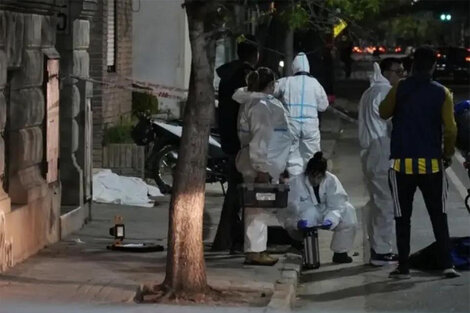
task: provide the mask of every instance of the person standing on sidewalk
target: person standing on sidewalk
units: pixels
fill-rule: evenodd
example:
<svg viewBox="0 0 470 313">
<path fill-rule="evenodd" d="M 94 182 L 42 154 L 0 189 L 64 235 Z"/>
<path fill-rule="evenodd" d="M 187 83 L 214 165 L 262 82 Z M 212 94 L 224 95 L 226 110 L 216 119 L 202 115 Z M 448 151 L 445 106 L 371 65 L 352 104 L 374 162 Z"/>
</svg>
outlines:
<svg viewBox="0 0 470 313">
<path fill-rule="evenodd" d="M 398 258 L 392 251 L 394 220 L 393 202 L 388 183 L 388 178 L 390 147 L 390 135 L 391 125 L 379 116 L 379 105 L 388 93 L 393 85 L 397 83 L 402 76 L 404 69 L 399 59 L 393 58 L 387 58 L 378 63 L 373 62 L 374 72 L 371 78 L 371 85 L 363 94 L 360 101 L 358 121 L 359 125 L 359 140 L 361 147 L 361 156 L 362 166 L 370 197 L 369 203 L 368 232 L 370 247 L 370 264 L 377 266 L 398 262 Z"/>
<path fill-rule="evenodd" d="M 457 130 L 453 112 L 453 100 L 451 92 L 445 87 L 432 80 L 432 76 L 436 63 L 436 53 L 432 48 L 425 46 L 417 49 L 414 54 L 414 59 L 411 76 L 395 85 L 381 103 L 379 108 L 380 116 L 385 119 L 392 118 L 391 152 L 390 157 L 392 166 L 389 172 L 389 182 L 394 202 L 397 244 L 399 257 L 399 264 L 396 270 L 390 272 L 389 278 L 406 279 L 410 278 L 409 267 L 410 239 L 410 220 L 412 212 L 413 199 L 417 188 L 421 190 L 432 225 L 440 256 L 440 261 L 445 277 L 450 278 L 461 276 L 454 269 L 450 252 L 450 242 L 446 210 L 446 202 L 448 185 L 445 173 L 445 167 L 449 166 L 454 153 Z"/>
<path fill-rule="evenodd" d="M 240 149 L 240 143 L 237 130 L 238 116 L 240 104 L 231 98 L 237 89 L 246 86 L 246 77 L 254 68 L 258 62 L 259 55 L 258 48 L 253 37 L 246 35 L 246 40 L 237 44 L 237 52 L 239 59 L 221 66 L 216 70 L 221 80 L 219 86 L 219 101 L 218 118 L 222 149 L 228 156 L 228 188 L 225 197 L 218 227 L 212 247 L 212 251 L 221 251 L 229 249 L 233 251 L 242 250 L 243 242 L 243 226 L 239 214 L 240 210 L 239 197 L 237 186 L 242 183 L 242 177 L 235 167 L 235 158 Z"/>
<path fill-rule="evenodd" d="M 292 67 L 294 75 L 282 78 L 277 81 L 274 96 L 281 100 L 288 110 L 290 123 L 295 139 L 289 157 L 288 165 L 287 169 L 290 175 L 295 176 L 304 173 L 307 163 L 313 156 L 317 152 L 321 150 L 320 145 L 320 135 L 318 113 L 326 110 L 329 104 L 327 95 L 324 89 L 318 81 L 310 75 L 310 67 L 308 59 L 305 53 L 301 52 L 294 58 Z"/>
<path fill-rule="evenodd" d="M 278 183 L 286 167 L 290 149 L 293 141 L 293 136 L 288 122 L 287 111 L 281 102 L 272 96 L 275 84 L 275 74 L 270 68 L 261 67 L 247 75 L 247 88 L 239 88 L 232 97 L 241 104 L 238 125 L 238 134 L 241 144 L 241 148 L 236 159 L 237 170 L 242 174 L 244 183 Z M 245 234 L 244 244 L 245 264 L 272 266 L 279 260 L 267 254 L 268 223 L 271 218 L 277 218 L 272 213 L 263 208 L 245 207 L 244 212 Z"/>
</svg>

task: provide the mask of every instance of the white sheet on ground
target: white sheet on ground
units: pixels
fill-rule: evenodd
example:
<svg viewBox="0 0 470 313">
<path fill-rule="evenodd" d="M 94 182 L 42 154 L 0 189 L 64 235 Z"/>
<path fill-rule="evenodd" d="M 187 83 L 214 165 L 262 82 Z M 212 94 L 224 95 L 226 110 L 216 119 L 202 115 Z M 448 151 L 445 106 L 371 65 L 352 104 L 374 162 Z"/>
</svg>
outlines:
<svg viewBox="0 0 470 313">
<path fill-rule="evenodd" d="M 100 203 L 109 203 L 126 205 L 137 206 L 150 207 L 154 206 L 154 201 L 148 198 L 150 196 L 155 197 L 162 196 L 158 188 L 147 184 L 141 178 L 120 176 L 107 169 L 103 169 L 93 175 L 93 201 Z"/>
</svg>

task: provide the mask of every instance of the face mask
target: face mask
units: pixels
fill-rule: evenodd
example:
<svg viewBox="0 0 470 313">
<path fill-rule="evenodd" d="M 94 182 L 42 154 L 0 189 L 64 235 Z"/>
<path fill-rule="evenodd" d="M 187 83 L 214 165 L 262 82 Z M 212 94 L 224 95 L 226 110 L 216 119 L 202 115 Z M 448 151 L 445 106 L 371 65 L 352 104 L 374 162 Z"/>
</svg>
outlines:
<svg viewBox="0 0 470 313">
<path fill-rule="evenodd" d="M 309 176 L 309 180 L 312 185 L 313 186 L 315 187 L 320 185 L 320 184 L 324 178 L 324 174 L 320 173 L 318 173 Z"/>
</svg>

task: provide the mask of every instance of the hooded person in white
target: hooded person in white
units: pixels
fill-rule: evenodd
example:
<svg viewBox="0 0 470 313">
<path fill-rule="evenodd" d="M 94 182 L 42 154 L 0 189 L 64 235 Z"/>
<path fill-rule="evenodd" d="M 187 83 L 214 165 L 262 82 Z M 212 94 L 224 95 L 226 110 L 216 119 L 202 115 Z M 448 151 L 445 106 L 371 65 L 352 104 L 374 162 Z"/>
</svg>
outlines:
<svg viewBox="0 0 470 313">
<path fill-rule="evenodd" d="M 312 159 L 308 162 L 305 174 L 299 175 L 289 181 L 290 190 L 288 199 L 288 209 L 283 211 L 278 217 L 293 239 L 301 240 L 301 234 L 297 229 L 297 224 L 299 220 L 306 220 L 308 224 L 312 226 L 321 224 L 327 227 L 334 232 L 333 238 L 331 242 L 331 249 L 334 253 L 333 262 L 338 263 L 349 263 L 353 260 L 347 254 L 353 247 L 357 225 L 357 220 L 355 209 L 349 201 L 348 196 L 341 183 L 336 176 L 327 171 L 327 161 L 323 157 L 322 152 L 317 152 Z"/>
<path fill-rule="evenodd" d="M 239 89 L 233 94 L 233 99 L 241 104 L 239 114 L 238 132 L 241 145 L 241 149 L 236 158 L 236 165 L 238 170 L 243 176 L 245 182 L 269 183 L 272 179 L 277 182 L 281 175 L 285 170 L 290 149 L 293 139 L 288 122 L 287 113 L 282 103 L 271 95 L 274 90 L 275 77 L 273 72 L 267 68 L 261 68 L 249 74 L 248 79 L 248 87 Z M 246 255 L 245 263 L 257 265 L 273 265 L 278 260 L 266 254 L 267 242 L 267 222 L 276 217 L 267 210 L 260 208 L 244 208 L 245 235 L 244 248 Z"/>
<path fill-rule="evenodd" d="M 289 113 L 289 120 L 294 134 L 295 140 L 290 153 L 288 164 L 288 172 L 294 176 L 303 173 L 306 165 L 315 152 L 320 151 L 320 135 L 318 113 L 326 110 L 329 104 L 326 92 L 317 80 L 310 75 L 310 69 L 309 62 L 306 55 L 302 52 L 294 58 L 292 67 L 294 75 L 279 79 L 277 82 L 274 95 L 283 102 Z"/>
<path fill-rule="evenodd" d="M 371 84 L 361 97 L 359 108 L 359 139 L 361 147 L 361 158 L 363 170 L 367 183 L 368 190 L 370 194 L 368 224 L 368 233 L 371 250 L 371 256 L 370 263 L 377 266 L 396 262 L 397 256 L 392 253 L 392 245 L 394 234 L 394 223 L 393 202 L 388 183 L 391 124 L 379 117 L 379 105 L 386 96 L 394 83 L 399 81 L 403 68 L 399 60 L 390 58 L 382 60 L 381 65 L 374 63 L 374 73 L 370 80 Z"/>
</svg>

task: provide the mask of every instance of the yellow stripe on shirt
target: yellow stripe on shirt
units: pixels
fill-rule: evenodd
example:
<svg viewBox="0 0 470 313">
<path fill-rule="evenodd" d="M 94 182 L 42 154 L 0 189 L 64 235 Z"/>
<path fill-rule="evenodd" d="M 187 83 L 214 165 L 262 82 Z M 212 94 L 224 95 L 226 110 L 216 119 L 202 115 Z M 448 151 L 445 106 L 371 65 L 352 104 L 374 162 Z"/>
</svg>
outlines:
<svg viewBox="0 0 470 313">
<path fill-rule="evenodd" d="M 433 159 L 431 160 L 432 164 L 431 162 L 432 166 L 432 173 L 435 173 L 439 172 L 439 164 L 437 159 Z"/>
<path fill-rule="evenodd" d="M 415 174 L 428 174 L 428 170 L 426 165 L 429 161 L 431 165 L 430 169 L 432 174 L 437 173 L 442 170 L 439 165 L 439 159 L 432 159 L 418 158 L 418 172 L 414 174 L 413 167 L 413 158 L 406 158 L 404 159 L 393 159 L 391 165 L 392 169 L 398 172 L 408 174 L 408 175 Z M 402 164 L 405 166 L 402 168 Z"/>
<path fill-rule="evenodd" d="M 413 174 L 413 170 L 412 159 L 410 158 L 406 158 L 405 161 L 405 173 L 408 174 Z"/>
<path fill-rule="evenodd" d="M 401 170 L 400 165 L 401 167 L 401 161 L 400 159 L 396 159 L 393 163 L 393 169 L 398 172 L 402 171 Z"/>
<path fill-rule="evenodd" d="M 419 158 L 418 161 L 418 173 L 421 174 L 426 174 L 426 159 L 422 158 Z"/>
</svg>

